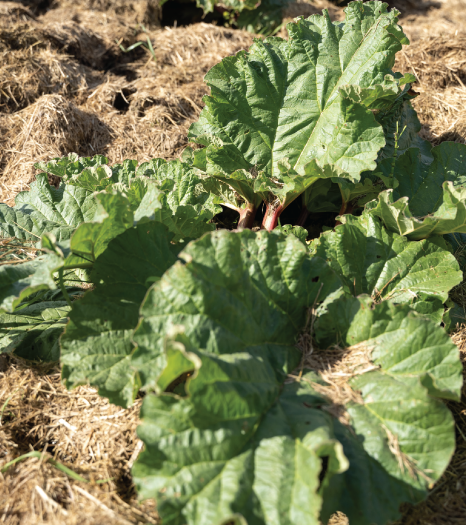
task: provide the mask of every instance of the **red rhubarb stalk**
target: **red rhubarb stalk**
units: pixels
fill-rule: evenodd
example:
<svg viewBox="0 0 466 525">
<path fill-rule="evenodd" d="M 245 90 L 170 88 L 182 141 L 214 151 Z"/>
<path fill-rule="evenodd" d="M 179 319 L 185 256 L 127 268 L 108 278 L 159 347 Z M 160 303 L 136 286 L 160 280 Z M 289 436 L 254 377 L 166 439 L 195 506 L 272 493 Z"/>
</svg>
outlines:
<svg viewBox="0 0 466 525">
<path fill-rule="evenodd" d="M 265 215 L 262 224 L 262 228 L 271 231 L 276 227 L 278 223 L 278 219 L 280 216 L 284 208 L 281 204 L 275 208 L 269 203 L 267 206 Z"/>
<path fill-rule="evenodd" d="M 251 229 L 253 226 L 257 210 L 253 204 L 249 204 L 244 208 L 240 209 L 239 212 L 240 216 L 238 224 L 238 228 L 246 228 Z"/>
</svg>

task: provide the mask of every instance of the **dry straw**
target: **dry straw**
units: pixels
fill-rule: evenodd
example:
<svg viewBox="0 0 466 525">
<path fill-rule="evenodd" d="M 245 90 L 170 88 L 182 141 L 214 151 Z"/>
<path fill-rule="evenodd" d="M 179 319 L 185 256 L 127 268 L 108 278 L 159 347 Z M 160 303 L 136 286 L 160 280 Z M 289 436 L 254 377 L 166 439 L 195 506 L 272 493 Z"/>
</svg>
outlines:
<svg viewBox="0 0 466 525">
<path fill-rule="evenodd" d="M 156 156 L 175 159 L 187 144 L 186 135 L 189 125 L 198 118 L 207 89 L 202 79 L 206 72 L 223 58 L 251 45 L 251 34 L 203 24 L 182 28 L 160 28 L 158 0 L 53 0 L 47 13 L 40 9 L 41 2 L 0 2 L 0 200 L 12 204 L 17 192 L 26 189 L 34 177 L 33 163 L 76 151 L 81 155 L 106 154 L 114 163 L 130 157 L 143 161 Z M 88 386 L 69 392 L 61 385 L 58 370 L 31 366 L 19 360 L 0 356 L 0 466 L 32 449 L 45 453 L 41 458 L 30 457 L 8 468 L 0 477 L 0 524 L 48 524 L 157 523 L 155 503 L 137 504 L 129 470 L 142 446 L 135 434 L 140 400 L 128 412 L 109 404 Z M 391 1 L 405 12 L 402 24 L 413 43 L 400 54 L 395 69 L 416 73 L 420 82 L 414 87 L 421 94 L 414 102 L 423 126 L 423 135 L 437 143 L 445 139 L 464 141 L 466 136 L 466 52 L 465 29 L 466 0 Z M 464 404 L 449 402 L 457 427 L 457 450 L 449 467 L 427 501 L 414 509 L 406 508 L 400 525 L 450 525 L 466 523 L 466 412 Z M 356 347 L 349 349 L 333 348 L 331 352 L 307 351 L 304 364 L 320 371 L 330 386 L 321 391 L 330 399 L 328 409 L 347 422 L 347 414 L 340 408 L 349 400 L 362 401 L 349 385 L 349 379 L 371 365 L 369 349 Z M 334 20 L 343 18 L 342 9 L 326 0 L 303 0 L 289 6 L 286 17 L 308 16 L 328 7 Z M 118 48 L 150 37 L 157 61 L 140 48 L 126 55 Z M 76 482 L 49 462 L 51 457 L 91 483 Z M 463 356 L 466 351 L 466 329 L 460 329 L 453 337 Z M 332 525 L 348 524 L 345 516 L 333 516 Z M 393 449 L 397 450 L 396 437 L 387 435 Z"/>
</svg>

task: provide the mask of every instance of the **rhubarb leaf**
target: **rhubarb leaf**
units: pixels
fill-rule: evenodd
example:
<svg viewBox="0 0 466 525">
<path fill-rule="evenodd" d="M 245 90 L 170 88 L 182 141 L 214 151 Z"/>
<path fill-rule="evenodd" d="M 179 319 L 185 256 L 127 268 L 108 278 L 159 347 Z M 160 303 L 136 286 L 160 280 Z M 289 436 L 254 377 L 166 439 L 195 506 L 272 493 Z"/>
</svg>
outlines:
<svg viewBox="0 0 466 525">
<path fill-rule="evenodd" d="M 74 302 L 66 332 L 61 339 L 61 361 L 63 365 L 62 375 L 68 386 L 72 387 L 88 382 L 99 389 L 100 394 L 109 398 L 113 403 L 126 406 L 132 403 L 140 385 L 139 379 L 135 369 L 131 367 L 130 357 L 134 347 L 131 341 L 132 333 L 138 322 L 140 305 L 148 289 L 176 260 L 176 254 L 181 247 L 170 243 L 173 236 L 165 226 L 157 222 L 147 222 L 131 228 L 114 238 L 95 262 L 90 278 L 96 288 L 89 292 L 80 300 Z"/>
<path fill-rule="evenodd" d="M 33 260 L 18 264 L 12 264 L 0 266 L 0 311 L 11 312 L 31 295 L 43 290 L 53 290 L 57 289 L 57 285 L 54 279 L 54 275 L 56 271 L 63 267 L 63 259 L 55 254 L 49 254 L 47 255 L 42 255 Z"/>
<path fill-rule="evenodd" d="M 249 185 L 256 192 L 267 191 L 269 195 L 266 200 L 271 203 L 279 194 L 281 208 L 285 207 L 309 186 L 320 178 L 337 177 L 359 180 L 361 172 L 374 170 L 378 151 L 385 143 L 383 131 L 371 111 L 359 103 L 346 98 L 340 87 L 356 84 L 365 89 L 385 82 L 394 63 L 394 54 L 409 42 L 397 24 L 397 10 L 387 13 L 387 5 L 379 2 L 370 2 L 365 4 L 353 3 L 346 8 L 347 22 L 338 25 L 331 22 L 327 12 L 322 16 L 313 16 L 306 20 L 300 19 L 288 26 L 289 41 L 276 38 L 255 42 L 249 50 L 225 59 L 208 73 L 205 79 L 212 93 L 204 99 L 206 105 L 197 123 L 190 126 L 189 139 L 209 147 L 205 154 L 207 173 L 215 177 L 219 173 L 231 174 L 240 169 L 250 173 L 261 173 L 261 183 L 251 180 Z M 283 165 L 289 166 L 286 181 L 282 181 Z"/>
<path fill-rule="evenodd" d="M 459 400 L 462 384 L 462 368 L 457 349 L 443 329 L 413 311 L 406 305 L 395 306 L 387 301 L 374 307 L 371 297 L 347 298 L 333 301 L 322 308 L 315 325 L 315 336 L 320 345 L 337 344 L 351 352 L 352 348 L 367 352 L 373 367 L 362 364 L 348 384 L 362 396 L 360 402 L 350 402 L 346 407 L 351 422 L 352 430 L 336 426 L 336 433 L 350 462 L 350 467 L 346 472 L 331 479 L 329 486 L 324 492 L 324 504 L 323 521 L 338 510 L 346 514 L 350 521 L 368 525 L 373 523 L 384 524 L 399 517 L 399 505 L 405 501 L 416 503 L 426 496 L 427 491 L 442 474 L 449 462 L 455 447 L 454 423 L 452 415 L 441 399 Z"/>
<path fill-rule="evenodd" d="M 409 241 L 404 237 L 386 230 L 380 221 L 369 214 L 365 214 L 361 217 L 346 216 L 346 223 L 336 227 L 335 231 L 323 233 L 312 245 L 312 252 L 325 260 L 340 277 L 346 293 L 356 296 L 365 293 L 370 294 L 375 302 L 391 300 L 396 303 L 408 303 L 421 311 L 428 312 L 425 302 L 432 303 L 433 310 L 428 314 L 440 321 L 443 314 L 443 304 L 448 298 L 449 291 L 462 281 L 462 273 L 456 260 L 441 237 L 435 237 L 417 242 Z"/>
<path fill-rule="evenodd" d="M 38 242 L 44 233 L 51 233 L 59 240 L 69 239 L 79 224 L 92 219 L 96 209 L 96 202 L 91 192 L 74 186 L 62 184 L 58 189 L 48 184 L 47 174 L 39 174 L 30 186 L 30 190 L 19 193 L 15 200 L 15 206 L 11 208 L 4 204 L 0 204 L 0 237 L 16 237 L 21 240 Z"/>
<path fill-rule="evenodd" d="M 412 106 L 411 101 L 402 99 L 387 111 L 383 111 L 376 115 L 376 119 L 383 127 L 386 140 L 386 144 L 379 153 L 379 160 L 387 158 L 399 157 L 405 153 L 411 148 L 419 148 L 422 162 L 429 165 L 433 159 L 430 143 L 422 139 L 419 135 L 422 127 L 416 112 Z"/>
<path fill-rule="evenodd" d="M 70 308 L 65 301 L 43 301 L 21 309 L 12 314 L 0 314 L 0 352 L 8 353 L 13 352 L 18 356 L 31 360 L 40 361 L 58 361 L 60 354 L 58 339 L 64 330 Z"/>
<path fill-rule="evenodd" d="M 370 203 L 367 208 L 373 214 L 381 218 L 389 229 L 414 240 L 422 239 L 435 235 L 442 235 L 450 233 L 466 233 L 466 145 L 455 143 L 445 142 L 432 149 L 433 161 L 430 165 L 423 164 L 420 150 L 414 147 L 396 160 L 392 175 L 398 183 L 394 189 L 382 192 L 376 201 Z"/>
<path fill-rule="evenodd" d="M 217 231 L 189 244 L 180 256 L 187 264 L 176 263 L 150 289 L 141 308 L 142 320 L 135 333 L 134 340 L 138 346 L 131 363 L 138 369 L 145 386 L 154 386 L 165 367 L 164 338 L 171 326 L 181 324 L 195 346 L 213 354 L 224 354 L 247 352 L 260 357 L 274 355 L 277 373 L 295 365 L 299 356 L 293 345 L 296 336 L 306 321 L 306 309 L 340 286 L 340 281 L 321 258 L 309 257 L 306 247 L 292 235 L 286 237 L 281 234 L 255 233 L 245 230 L 238 233 Z"/>
<path fill-rule="evenodd" d="M 275 523 L 318 525 L 321 500 L 318 490 L 321 481 L 325 487 L 332 475 L 345 469 L 348 465 L 339 445 L 333 438 L 331 416 L 317 408 L 323 401 L 304 378 L 300 383 L 281 385 L 272 366 L 247 354 L 242 353 L 225 356 L 203 356 L 202 364 L 195 377 L 187 383 L 188 399 L 181 399 L 167 395 L 146 397 L 141 411 L 142 423 L 137 433 L 146 446 L 133 469 L 133 476 L 140 495 L 144 498 L 156 498 L 158 511 L 164 523 L 171 525 L 211 523 L 253 523 L 260 525 Z M 325 473 L 322 469 L 323 456 L 327 459 Z"/>
<path fill-rule="evenodd" d="M 64 181 L 76 175 L 79 175 L 84 169 L 95 166 L 106 165 L 110 161 L 104 155 L 97 155 L 93 157 L 80 157 L 75 153 L 70 153 L 69 155 L 62 157 L 58 157 L 46 162 L 39 162 L 34 164 L 34 168 L 64 179 Z"/>
</svg>

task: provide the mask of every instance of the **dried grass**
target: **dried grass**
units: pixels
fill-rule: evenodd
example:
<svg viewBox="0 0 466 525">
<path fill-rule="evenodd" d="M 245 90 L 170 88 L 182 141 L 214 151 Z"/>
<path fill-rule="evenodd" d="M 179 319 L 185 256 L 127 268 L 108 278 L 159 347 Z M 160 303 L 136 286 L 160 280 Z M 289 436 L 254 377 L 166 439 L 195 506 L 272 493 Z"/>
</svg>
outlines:
<svg viewBox="0 0 466 525">
<path fill-rule="evenodd" d="M 410 40 L 413 42 L 426 37 L 445 35 L 453 35 L 458 31 L 464 30 L 465 17 L 466 13 L 466 0 L 435 0 L 431 2 L 419 0 L 411 0 L 407 3 L 406 0 L 399 0 L 396 4 L 401 13 L 402 18 L 401 22 L 404 30 Z"/>
<path fill-rule="evenodd" d="M 397 58 L 395 69 L 404 72 L 413 72 L 420 81 L 413 87 L 421 94 L 412 102 L 423 125 L 421 136 L 436 145 L 444 141 L 452 141 L 466 143 L 466 0 L 441 0 L 439 9 L 431 9 L 421 16 L 410 14 L 402 20 L 403 27 L 411 41 L 411 45 L 404 48 Z"/>
<path fill-rule="evenodd" d="M 372 349 L 364 344 L 360 344 L 345 348 L 336 346 L 323 350 L 315 347 L 310 338 L 305 335 L 300 338 L 299 346 L 303 354 L 303 358 L 300 368 L 312 370 L 318 374 L 326 384 L 315 383 L 311 384 L 317 392 L 323 395 L 329 400 L 329 404 L 323 408 L 346 425 L 350 425 L 350 417 L 346 410 L 346 405 L 351 402 L 363 404 L 362 396 L 350 386 L 350 380 L 358 375 L 379 368 L 371 362 Z"/>
<path fill-rule="evenodd" d="M 59 95 L 40 95 L 42 85 L 39 76 L 31 76 L 30 93 L 26 90 L 27 82 L 18 82 L 23 100 L 28 96 L 36 102 L 11 115 L 0 115 L 0 168 L 3 173 L 0 179 L 1 201 L 11 204 L 16 193 L 25 189 L 34 177 L 33 163 L 75 151 L 84 157 L 100 153 L 108 156 L 113 163 L 129 158 L 137 158 L 140 162 L 156 157 L 175 158 L 187 144 L 187 131 L 191 123 L 197 119 L 202 106 L 202 96 L 208 92 L 202 80 L 204 74 L 222 58 L 250 45 L 252 37 L 249 33 L 229 30 L 206 24 L 199 24 L 194 27 L 158 30 L 150 34 L 157 57 L 156 63 L 147 54 L 131 65 L 131 75 L 136 79 L 129 81 L 121 75 L 96 73 L 63 54 L 55 55 L 47 48 L 40 51 L 48 56 L 47 68 L 58 67 L 66 60 L 78 72 L 74 80 L 70 74 Z M 28 41 L 29 33 L 25 31 L 18 36 L 21 45 Z M 37 53 L 29 60 L 37 62 Z M 53 89 L 58 89 L 59 84 L 52 84 Z M 27 78 L 23 68 L 23 79 Z"/>
<path fill-rule="evenodd" d="M 2 415 L 0 426 L 0 457 L 3 464 L 33 449 L 45 452 L 42 459 L 30 458 L 11 466 L 4 474 L 0 474 L 0 522 L 10 525 L 23 524 L 59 524 L 146 523 L 158 523 L 153 501 L 137 503 L 130 476 L 130 469 L 142 445 L 135 435 L 141 400 L 137 400 L 131 408 L 124 410 L 110 404 L 89 387 L 81 387 L 69 393 L 61 384 L 59 370 L 49 367 L 33 367 L 18 359 L 0 356 L 0 411 Z M 50 456 L 91 482 L 85 483 L 73 480 L 46 461 Z M 97 480 L 109 480 L 98 485 Z"/>
<path fill-rule="evenodd" d="M 321 14 L 323 9 L 327 9 L 332 20 L 340 20 L 344 19 L 344 15 L 343 8 L 338 6 L 328 0 L 300 0 L 291 3 L 283 10 L 283 16 L 285 21 L 302 16 L 305 18 L 315 14 Z"/>
<path fill-rule="evenodd" d="M 26 7 L 22 5 L 12 1 L 5 1 L 0 4 L 0 26 L 7 25 L 34 20 L 35 18 L 34 14 Z"/>
<path fill-rule="evenodd" d="M 53 0 L 53 9 L 49 13 L 57 12 L 63 10 L 64 12 L 72 10 L 87 11 L 97 14 L 101 13 L 110 18 L 117 18 L 127 25 L 133 25 L 142 24 L 149 28 L 159 27 L 161 12 L 159 5 L 159 0 Z"/>
<path fill-rule="evenodd" d="M 156 156 L 176 158 L 186 144 L 186 130 L 198 116 L 207 90 L 201 78 L 221 59 L 251 45 L 251 34 L 203 24 L 188 27 L 158 29 L 159 12 L 155 0 L 55 0 L 48 12 L 40 14 L 39 1 L 31 0 L 29 10 L 18 3 L 0 2 L 0 53 L 4 53 L 0 66 L 0 200 L 12 203 L 17 192 L 25 189 L 34 176 L 33 163 L 75 151 L 82 155 L 106 154 L 114 163 L 130 157 L 143 161 Z M 105 484 L 84 484 L 71 480 L 45 460 L 31 458 L 13 466 L 0 477 L 0 521 L 9 525 L 36 523 L 59 524 L 146 523 L 158 520 L 153 502 L 137 505 L 128 470 L 140 445 L 135 436 L 139 401 L 125 413 L 97 396 L 94 390 L 84 386 L 70 393 L 61 386 L 57 369 L 48 370 L 0 356 L 0 408 L 10 396 L 0 424 L 0 458 L 1 464 L 30 450 L 45 450 L 88 480 L 115 478 Z M 447 139 L 463 141 L 466 134 L 465 55 L 465 0 L 442 0 L 440 9 L 428 9 L 427 2 L 405 2 L 399 6 L 405 13 L 402 23 L 413 43 L 400 56 L 396 68 L 409 73 L 413 68 L 421 81 L 415 88 L 422 93 L 414 102 L 422 122 L 424 136 L 436 142 Z M 399 525 L 428 525 L 461 524 L 466 522 L 466 404 L 449 402 L 458 430 L 458 446 L 451 463 L 426 503 L 407 509 Z M 341 408 L 347 400 L 360 401 L 359 395 L 350 388 L 347 381 L 370 364 L 370 349 L 354 348 L 307 352 L 305 365 L 320 371 L 330 386 L 321 391 L 330 399 L 328 409 L 344 421 L 348 418 Z M 290 6 L 286 17 L 308 16 L 329 7 L 332 19 L 342 19 L 342 9 L 324 0 L 303 0 Z M 143 49 L 128 55 L 121 53 L 114 39 L 126 45 L 149 36 L 158 59 L 155 63 Z M 452 336 L 466 363 L 466 328 Z M 332 525 L 347 523 L 345 515 L 333 516 Z M 149 32 L 137 34 L 141 22 Z M 389 441 L 396 451 L 396 437 Z M 104 73 L 98 69 L 112 68 Z"/>
<path fill-rule="evenodd" d="M 3 175 L 0 179 L 0 200 L 11 205 L 17 192 L 26 190 L 34 172 L 33 163 L 42 160 L 64 155 L 71 151 L 75 151 L 83 155 L 93 151 L 103 151 L 112 139 L 112 131 L 95 114 L 87 113 L 77 107 L 61 95 L 44 95 L 37 101 L 23 110 L 0 118 L 0 128 L 6 131 L 2 139 L 3 143 Z"/>
<path fill-rule="evenodd" d="M 53 93 L 71 97 L 79 100 L 88 88 L 89 81 L 92 77 L 92 72 L 74 60 L 69 56 L 56 53 L 49 49 L 38 49 L 34 53 L 22 50 L 6 50 L 0 53 L 0 111 L 4 113 L 11 113 L 22 109 L 34 103 L 41 95 Z"/>
</svg>

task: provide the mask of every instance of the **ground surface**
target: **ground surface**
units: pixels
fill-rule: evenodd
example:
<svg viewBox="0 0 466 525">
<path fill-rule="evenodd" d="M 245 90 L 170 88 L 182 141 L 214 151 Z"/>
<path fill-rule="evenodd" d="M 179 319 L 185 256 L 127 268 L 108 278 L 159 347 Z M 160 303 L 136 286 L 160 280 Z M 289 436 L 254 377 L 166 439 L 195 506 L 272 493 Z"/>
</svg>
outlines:
<svg viewBox="0 0 466 525">
<path fill-rule="evenodd" d="M 198 116 L 207 90 L 202 80 L 205 73 L 222 58 L 248 46 L 252 41 L 252 34 L 202 23 L 184 27 L 160 27 L 157 0 L 28 0 L 0 3 L 0 201 L 13 204 L 16 193 L 26 189 L 34 177 L 33 163 L 75 151 L 81 155 L 105 154 L 114 163 L 130 157 L 141 162 L 153 157 L 176 158 L 186 145 L 186 129 Z M 44 452 L 41 458 L 32 457 L 0 473 L 0 524 L 53 524 L 158 523 L 154 502 L 137 503 L 129 471 L 142 445 L 135 433 L 140 400 L 129 410 L 122 410 L 101 399 L 94 390 L 84 386 L 70 393 L 61 385 L 58 368 L 31 367 L 19 360 L 0 357 L 0 468 L 12 459 L 32 450 Z M 420 81 L 414 89 L 421 94 L 413 101 L 423 124 L 422 136 L 436 144 L 448 139 L 466 143 L 466 0 L 423 1 L 419 0 L 392 0 L 403 12 L 402 24 L 413 43 L 400 54 L 396 69 L 417 74 Z M 466 403 L 451 403 L 457 424 L 457 450 L 447 471 L 425 503 L 405 510 L 399 525 L 449 525 L 466 523 Z M 294 2 L 288 9 L 287 16 L 310 15 L 327 6 L 333 18 L 342 18 L 342 10 L 324 0 Z M 156 60 L 141 47 L 127 54 L 120 49 L 148 37 L 152 40 Z M 466 331 L 459 331 L 453 338 L 466 358 Z M 64 464 L 88 482 L 71 479 L 56 467 Z M 333 518 L 333 525 L 346 523 L 343 516 Z M 59 461 L 54 467 L 49 458 Z"/>
</svg>

